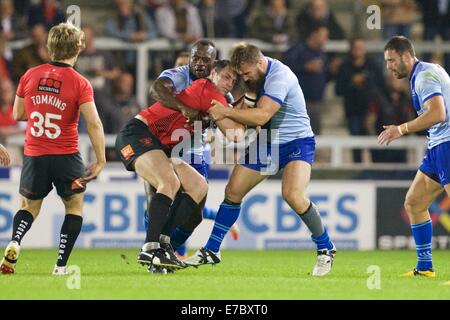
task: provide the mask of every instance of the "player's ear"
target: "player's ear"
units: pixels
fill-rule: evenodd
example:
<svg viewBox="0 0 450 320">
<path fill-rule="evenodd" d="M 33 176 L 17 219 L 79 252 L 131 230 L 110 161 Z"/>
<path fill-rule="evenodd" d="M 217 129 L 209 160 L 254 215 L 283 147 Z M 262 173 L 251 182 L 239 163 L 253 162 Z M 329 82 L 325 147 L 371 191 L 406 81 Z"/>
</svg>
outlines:
<svg viewBox="0 0 450 320">
<path fill-rule="evenodd" d="M 262 57 L 260 57 L 257 61 L 257 66 L 260 71 L 262 71 L 264 68 L 264 59 L 265 59 L 263 55 Z"/>
<path fill-rule="evenodd" d="M 210 78 L 213 79 L 217 76 L 217 72 L 213 67 L 212 71 L 211 69 Z"/>
</svg>

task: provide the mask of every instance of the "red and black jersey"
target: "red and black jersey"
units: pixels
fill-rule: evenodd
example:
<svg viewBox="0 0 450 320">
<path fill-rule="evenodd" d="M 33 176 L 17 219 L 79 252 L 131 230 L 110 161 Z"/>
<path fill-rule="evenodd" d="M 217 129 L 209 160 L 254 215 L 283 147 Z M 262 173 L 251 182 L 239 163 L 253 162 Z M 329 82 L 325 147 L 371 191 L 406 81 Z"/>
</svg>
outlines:
<svg viewBox="0 0 450 320">
<path fill-rule="evenodd" d="M 88 80 L 78 73 L 68 64 L 54 62 L 50 64 L 44 64 L 30 69 L 21 77 L 17 91 L 17 96 L 24 99 L 28 122 L 24 150 L 25 156 L 36 156 L 56 154 L 72 154 L 78 152 L 78 132 L 79 108 L 82 104 L 94 101 L 92 87 Z"/>
<path fill-rule="evenodd" d="M 185 117 L 178 111 L 166 107 L 160 103 L 157 102 L 140 113 L 147 121 L 149 129 L 160 141 L 163 144 L 170 148 L 179 143 L 181 141 L 172 139 L 172 133 L 177 129 L 185 129 L 193 133 L 193 125 L 187 123 Z M 214 99 L 220 102 L 225 106 L 227 106 L 227 102 L 224 96 L 220 94 L 220 93 L 212 82 L 207 79 L 200 79 L 195 81 L 188 87 L 177 95 L 177 98 L 190 108 L 206 113 L 211 107 L 211 101 Z"/>
</svg>

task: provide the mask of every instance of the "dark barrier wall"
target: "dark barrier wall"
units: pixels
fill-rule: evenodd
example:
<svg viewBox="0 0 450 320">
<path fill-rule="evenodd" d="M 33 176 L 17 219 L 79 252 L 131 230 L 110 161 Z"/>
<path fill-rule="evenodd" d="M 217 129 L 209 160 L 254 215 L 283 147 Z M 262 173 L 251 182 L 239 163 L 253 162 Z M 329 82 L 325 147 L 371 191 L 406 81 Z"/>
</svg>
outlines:
<svg viewBox="0 0 450 320">
<path fill-rule="evenodd" d="M 409 221 L 403 205 L 406 193 L 408 189 L 396 187 L 383 187 L 377 189 L 377 227 L 376 231 L 377 237 L 377 248 L 386 250 L 395 249 L 415 249 L 414 240 L 411 233 Z M 450 200 L 444 192 L 438 198 L 430 207 L 430 212 L 433 223 L 433 249 L 446 249 L 450 248 Z"/>
</svg>

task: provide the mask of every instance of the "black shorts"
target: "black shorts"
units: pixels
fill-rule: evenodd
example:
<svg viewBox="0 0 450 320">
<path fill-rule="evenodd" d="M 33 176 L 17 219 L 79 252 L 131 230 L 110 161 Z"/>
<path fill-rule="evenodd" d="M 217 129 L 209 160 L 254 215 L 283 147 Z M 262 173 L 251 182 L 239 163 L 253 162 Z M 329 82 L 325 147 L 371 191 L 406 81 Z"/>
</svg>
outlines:
<svg viewBox="0 0 450 320">
<path fill-rule="evenodd" d="M 159 139 L 150 132 L 148 126 L 143 122 L 135 118 L 133 118 L 124 126 L 117 136 L 115 146 L 116 154 L 118 155 L 128 171 L 134 171 L 134 162 L 138 157 L 147 152 L 153 150 L 161 150 L 165 152 L 168 157 L 170 157 L 170 150 L 158 140 Z"/>
<path fill-rule="evenodd" d="M 76 154 L 60 155 L 26 156 L 24 156 L 20 182 L 20 194 L 26 198 L 32 200 L 44 199 L 52 189 L 52 183 L 55 187 L 59 196 L 65 199 L 75 194 L 85 192 L 86 186 L 81 184 L 79 180 L 85 174 L 85 168 L 80 153 L 74 153 Z"/>
</svg>

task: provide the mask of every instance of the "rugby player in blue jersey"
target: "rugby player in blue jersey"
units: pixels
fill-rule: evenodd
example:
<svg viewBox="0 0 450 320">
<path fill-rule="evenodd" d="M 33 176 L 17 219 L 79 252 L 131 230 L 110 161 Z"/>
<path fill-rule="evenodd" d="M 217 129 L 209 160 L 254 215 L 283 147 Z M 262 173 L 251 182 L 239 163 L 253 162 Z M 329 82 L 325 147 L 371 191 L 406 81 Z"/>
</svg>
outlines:
<svg viewBox="0 0 450 320">
<path fill-rule="evenodd" d="M 430 205 L 444 189 L 450 197 L 450 77 L 442 67 L 436 64 L 423 62 L 416 58 L 414 48 L 410 40 L 402 36 L 397 36 L 389 40 L 384 49 L 384 56 L 387 68 L 397 79 L 409 78 L 413 104 L 418 117 L 408 122 L 397 125 L 390 125 L 384 126 L 384 130 L 377 139 L 380 144 L 388 144 L 406 134 L 427 130 L 428 149 L 416 175 L 407 193 L 404 205 L 410 220 L 412 233 L 415 241 L 418 261 L 416 267 L 403 275 L 409 277 L 418 276 L 435 277 L 432 261 L 432 223 L 428 209 Z"/>
<path fill-rule="evenodd" d="M 297 78 L 289 68 L 278 60 L 264 56 L 258 47 L 243 42 L 234 48 L 231 55 L 231 63 L 246 83 L 249 92 L 257 92 L 256 107 L 239 109 L 227 108 L 217 105 L 209 110 L 210 117 L 215 121 L 228 118 L 249 126 L 262 128 L 256 141 L 257 157 L 252 160 L 251 150 L 255 149 L 250 145 L 244 162 L 235 166 L 225 190 L 225 198 L 219 209 L 211 235 L 207 243 L 192 256 L 184 260 L 186 264 L 194 266 L 219 263 L 221 261 L 220 246 L 231 225 L 237 220 L 241 209 L 240 205 L 245 195 L 266 178 L 272 169 L 283 169 L 282 184 L 282 197 L 298 215 L 312 233 L 312 239 L 317 246 L 317 260 L 312 273 L 313 276 L 323 276 L 329 273 L 336 253 L 336 249 L 321 221 L 319 210 L 304 194 L 310 180 L 311 168 L 315 151 L 315 137 L 310 125 L 310 119 L 307 113 L 305 100 Z M 258 142 L 268 130 L 271 134 L 268 143 L 262 145 Z M 267 148 L 269 156 L 264 159 L 259 156 L 265 153 L 259 151 L 260 147 Z"/>
</svg>

